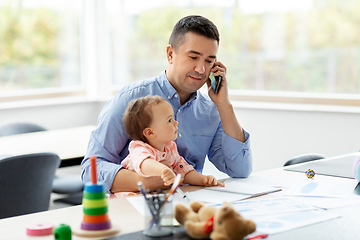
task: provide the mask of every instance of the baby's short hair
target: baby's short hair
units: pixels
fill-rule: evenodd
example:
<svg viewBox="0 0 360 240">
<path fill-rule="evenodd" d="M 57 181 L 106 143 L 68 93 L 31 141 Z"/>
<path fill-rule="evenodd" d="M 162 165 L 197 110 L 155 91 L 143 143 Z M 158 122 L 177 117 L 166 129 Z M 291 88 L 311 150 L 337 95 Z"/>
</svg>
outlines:
<svg viewBox="0 0 360 240">
<path fill-rule="evenodd" d="M 147 143 L 149 143 L 143 134 L 143 130 L 148 127 L 149 127 L 152 122 L 153 118 L 152 111 L 152 107 L 157 105 L 161 102 L 166 100 L 160 96 L 154 95 L 150 95 L 138 98 L 131 100 L 128 104 L 124 114 L 123 121 L 125 130 L 129 137 L 135 140 L 140 140 Z"/>
</svg>

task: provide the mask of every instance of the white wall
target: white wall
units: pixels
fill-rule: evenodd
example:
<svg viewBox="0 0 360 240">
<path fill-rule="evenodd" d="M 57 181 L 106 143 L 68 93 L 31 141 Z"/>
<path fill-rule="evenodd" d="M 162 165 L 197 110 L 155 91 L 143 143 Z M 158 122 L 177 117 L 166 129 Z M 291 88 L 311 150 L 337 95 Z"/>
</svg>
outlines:
<svg viewBox="0 0 360 240">
<path fill-rule="evenodd" d="M 308 153 L 322 153 L 329 157 L 360 151 L 360 113 L 331 112 L 329 111 L 297 110 L 253 109 L 237 109 L 237 115 L 242 125 L 251 135 L 254 164 L 254 171 L 263 170 L 276 167 L 281 167 L 288 160 L 297 155 Z"/>
<path fill-rule="evenodd" d="M 276 167 L 280 167 L 289 159 L 299 154 L 317 152 L 322 153 L 330 157 L 355 152 L 360 150 L 360 111 L 356 108 L 343 107 L 339 108 L 315 108 L 312 106 L 300 106 L 290 105 L 286 107 L 282 105 L 273 105 L 246 103 L 234 103 L 237 117 L 241 124 L 251 135 L 251 140 L 253 152 L 254 166 L 254 171 L 263 170 Z M 11 121 L 29 121 L 41 124 L 49 129 L 57 129 L 87 125 L 95 125 L 99 114 L 105 103 L 106 102 L 84 101 L 76 101 L 78 102 L 58 103 L 54 105 L 45 103 L 40 106 L 33 106 L 10 108 L 0 108 L 0 124 Z M 215 173 L 210 165 L 206 165 L 206 169 L 205 173 L 220 176 Z"/>
<path fill-rule="evenodd" d="M 44 102 L 40 104 L 34 103 L 16 106 L 8 106 L 1 108 L 0 104 L 0 125 L 10 122 L 31 122 L 39 124 L 50 130 L 51 129 L 57 129 L 74 127 L 86 125 L 96 125 L 97 118 L 104 104 L 94 101 L 80 100 L 82 101 L 75 101 L 50 103 Z"/>
</svg>

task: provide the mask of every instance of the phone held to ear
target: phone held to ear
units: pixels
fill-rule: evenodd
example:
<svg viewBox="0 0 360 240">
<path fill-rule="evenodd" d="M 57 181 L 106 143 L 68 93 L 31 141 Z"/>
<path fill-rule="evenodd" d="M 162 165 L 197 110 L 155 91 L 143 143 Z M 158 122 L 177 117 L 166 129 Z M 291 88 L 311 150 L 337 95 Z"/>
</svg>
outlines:
<svg viewBox="0 0 360 240">
<path fill-rule="evenodd" d="M 210 71 L 210 75 L 209 78 L 211 82 L 211 85 L 215 94 L 217 94 L 220 88 L 221 84 L 221 80 L 222 80 L 221 76 L 214 76 L 212 71 L 211 73 Z"/>
</svg>

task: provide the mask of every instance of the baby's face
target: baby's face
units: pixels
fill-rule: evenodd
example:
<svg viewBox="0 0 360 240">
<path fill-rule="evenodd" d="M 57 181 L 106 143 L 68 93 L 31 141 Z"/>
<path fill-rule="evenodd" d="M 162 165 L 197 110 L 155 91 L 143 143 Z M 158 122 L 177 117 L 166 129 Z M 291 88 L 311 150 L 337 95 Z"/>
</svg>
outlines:
<svg viewBox="0 0 360 240">
<path fill-rule="evenodd" d="M 178 123 L 174 118 L 174 114 L 172 106 L 166 101 L 162 101 L 162 102 L 152 108 L 153 117 L 153 121 L 150 125 L 150 127 L 156 135 L 157 141 L 165 143 L 171 141 L 175 140 L 177 137 L 178 128 L 177 127 Z"/>
</svg>

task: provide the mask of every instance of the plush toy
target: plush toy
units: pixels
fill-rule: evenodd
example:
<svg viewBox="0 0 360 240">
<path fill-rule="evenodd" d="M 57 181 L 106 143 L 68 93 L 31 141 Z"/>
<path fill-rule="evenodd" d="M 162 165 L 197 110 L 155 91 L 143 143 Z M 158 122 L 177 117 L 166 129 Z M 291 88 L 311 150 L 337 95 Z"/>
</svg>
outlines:
<svg viewBox="0 0 360 240">
<path fill-rule="evenodd" d="M 175 218 L 180 224 L 184 225 L 185 229 L 189 236 L 196 239 L 207 239 L 209 238 L 213 240 L 241 240 L 247 235 L 254 232 L 256 230 L 256 226 L 254 222 L 250 220 L 246 220 L 234 209 L 230 203 L 226 202 L 220 207 L 205 206 L 201 202 L 195 201 L 190 203 L 190 208 L 182 204 L 177 204 L 175 208 Z"/>
</svg>

